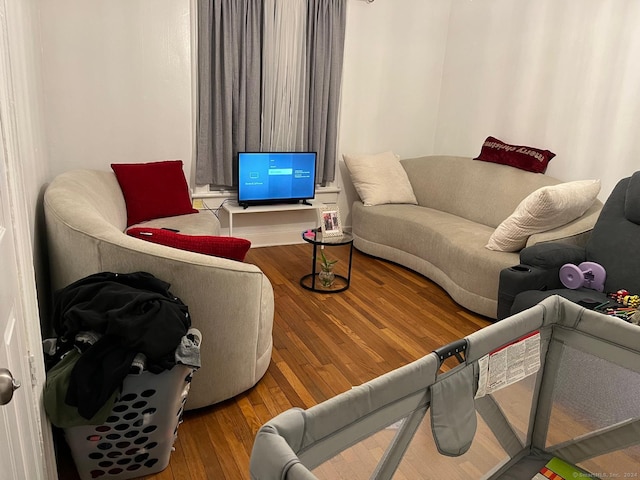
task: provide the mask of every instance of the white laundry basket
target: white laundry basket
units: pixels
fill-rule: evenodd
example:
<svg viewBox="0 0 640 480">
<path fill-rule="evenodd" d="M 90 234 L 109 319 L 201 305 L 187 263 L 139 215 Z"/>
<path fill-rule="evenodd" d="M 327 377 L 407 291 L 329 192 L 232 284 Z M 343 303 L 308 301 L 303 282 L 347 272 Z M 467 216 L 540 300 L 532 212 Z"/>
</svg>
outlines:
<svg viewBox="0 0 640 480">
<path fill-rule="evenodd" d="M 115 404 L 105 424 L 67 428 L 64 432 L 79 474 L 82 480 L 97 479 L 113 479 L 124 480 L 160 472 L 168 466 L 187 396 L 191 378 L 194 371 L 192 367 L 178 364 L 171 369 L 158 374 L 147 372 L 137 375 L 129 375 L 124 379 L 122 394 Z"/>
</svg>

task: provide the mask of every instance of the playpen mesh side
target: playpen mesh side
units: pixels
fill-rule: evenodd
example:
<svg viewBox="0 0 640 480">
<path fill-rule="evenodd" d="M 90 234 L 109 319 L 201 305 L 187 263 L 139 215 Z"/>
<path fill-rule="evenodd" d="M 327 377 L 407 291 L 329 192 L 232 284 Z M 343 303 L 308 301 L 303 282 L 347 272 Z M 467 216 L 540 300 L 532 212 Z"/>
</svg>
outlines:
<svg viewBox="0 0 640 480">
<path fill-rule="evenodd" d="M 545 449 L 552 452 L 557 444 L 567 443 L 616 426 L 640 418 L 640 373 L 627 369 L 599 356 L 565 345 L 562 348 L 561 359 L 553 387 L 553 399 Z M 578 466 L 590 472 L 599 478 L 637 478 L 640 474 L 640 446 L 631 446 L 626 448 L 579 462 Z"/>
<path fill-rule="evenodd" d="M 456 402 L 457 389 L 443 399 L 432 386 L 453 378 L 456 368 L 441 376 L 436 374 L 439 364 L 433 368 L 436 355 L 431 355 L 309 409 L 284 412 L 263 427 L 257 436 L 251 458 L 251 478 L 263 480 L 359 479 L 475 479 L 526 480 L 532 478 L 553 455 L 575 464 L 599 478 L 637 478 L 640 474 L 640 403 L 637 396 L 640 391 L 640 329 L 552 296 L 538 306 L 470 335 L 465 363 L 457 372 L 469 371 L 479 359 L 537 331 L 541 333 L 541 369 L 536 373 L 491 394 L 474 400 L 478 427 L 469 449 L 457 458 L 441 455 L 435 445 L 434 433 L 447 444 L 451 437 L 446 425 L 462 425 L 459 445 L 468 446 L 468 436 L 474 415 L 462 415 L 457 405 L 467 408 L 467 401 Z M 431 393 L 436 400 L 438 422 L 433 429 L 430 421 Z M 442 420 L 450 404 L 454 413 Z"/>
<path fill-rule="evenodd" d="M 450 457 L 439 454 L 433 438 L 429 411 L 427 410 L 400 463 L 393 477 L 398 480 L 457 479 L 462 480 L 487 478 L 511 458 L 480 414 L 476 413 L 478 427 L 474 441 L 468 452 L 458 457 Z M 385 452 L 391 445 L 402 424 L 406 418 L 376 432 L 313 469 L 312 473 L 320 480 L 367 480 L 375 477 L 374 473 Z M 492 394 L 493 398 L 522 444 L 526 444 L 534 391 L 537 375 L 533 375 Z"/>
</svg>

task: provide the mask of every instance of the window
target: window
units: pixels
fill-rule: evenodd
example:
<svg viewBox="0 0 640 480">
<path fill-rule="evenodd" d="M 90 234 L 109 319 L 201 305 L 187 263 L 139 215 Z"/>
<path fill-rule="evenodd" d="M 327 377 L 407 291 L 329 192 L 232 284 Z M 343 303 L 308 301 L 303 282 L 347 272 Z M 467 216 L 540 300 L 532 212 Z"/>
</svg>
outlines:
<svg viewBox="0 0 640 480">
<path fill-rule="evenodd" d="M 318 159 L 316 177 L 322 185 L 335 179 L 338 115 L 346 14 L 346 0 L 198 0 L 198 105 L 196 137 L 196 183 L 232 187 L 236 184 L 235 159 L 239 151 L 316 151 Z"/>
</svg>

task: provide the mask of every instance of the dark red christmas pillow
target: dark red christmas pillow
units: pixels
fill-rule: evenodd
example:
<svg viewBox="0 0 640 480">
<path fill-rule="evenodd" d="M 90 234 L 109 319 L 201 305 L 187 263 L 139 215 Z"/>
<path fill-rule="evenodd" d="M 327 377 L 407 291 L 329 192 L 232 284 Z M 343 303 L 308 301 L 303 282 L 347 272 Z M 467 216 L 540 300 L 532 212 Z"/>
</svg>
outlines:
<svg viewBox="0 0 640 480">
<path fill-rule="evenodd" d="M 128 235 L 154 243 L 202 254 L 227 258 L 239 261 L 243 261 L 251 245 L 250 241 L 242 238 L 221 236 L 188 235 L 160 228 L 153 228 L 135 227 L 126 231 Z"/>
<path fill-rule="evenodd" d="M 532 147 L 516 145 L 511 145 L 503 142 L 495 137 L 489 136 L 485 141 L 482 146 L 480 155 L 474 159 L 494 163 L 508 165 L 517 168 L 536 173 L 545 173 L 549 162 L 556 155 L 553 152 Z"/>
</svg>

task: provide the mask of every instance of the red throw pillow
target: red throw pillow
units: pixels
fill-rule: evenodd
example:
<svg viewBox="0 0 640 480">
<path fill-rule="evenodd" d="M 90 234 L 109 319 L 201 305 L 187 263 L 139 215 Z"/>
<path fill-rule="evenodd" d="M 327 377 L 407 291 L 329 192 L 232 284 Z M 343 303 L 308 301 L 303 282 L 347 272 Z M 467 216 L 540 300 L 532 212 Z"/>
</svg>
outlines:
<svg viewBox="0 0 640 480">
<path fill-rule="evenodd" d="M 482 146 L 480 155 L 474 159 L 494 163 L 508 165 L 517 168 L 536 173 L 544 173 L 550 161 L 556 154 L 548 150 L 543 150 L 526 146 L 510 145 L 489 135 Z"/>
<path fill-rule="evenodd" d="M 120 186 L 126 203 L 127 213 L 127 227 L 132 225 L 153 219 L 195 213 L 199 211 L 193 208 L 181 160 L 170 160 L 157 162 L 130 164 L 111 164 Z"/>
<path fill-rule="evenodd" d="M 195 235 L 188 235 L 160 228 L 151 228 L 135 227 L 128 230 L 127 234 L 133 237 L 159 244 L 193 252 L 209 255 L 227 258 L 239 261 L 243 261 L 251 245 L 250 241 L 246 239 L 234 237 L 217 236 Z"/>
</svg>

